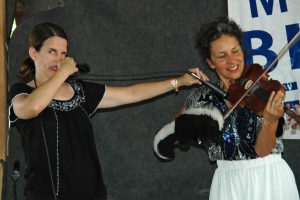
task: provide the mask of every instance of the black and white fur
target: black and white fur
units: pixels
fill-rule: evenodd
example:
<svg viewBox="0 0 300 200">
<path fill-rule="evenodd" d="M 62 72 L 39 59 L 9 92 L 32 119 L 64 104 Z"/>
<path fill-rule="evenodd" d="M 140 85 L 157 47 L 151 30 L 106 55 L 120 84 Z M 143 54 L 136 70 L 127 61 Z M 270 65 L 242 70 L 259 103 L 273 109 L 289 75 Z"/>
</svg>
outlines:
<svg viewBox="0 0 300 200">
<path fill-rule="evenodd" d="M 174 158 L 174 154 L 175 142 L 180 144 L 190 140 L 196 142 L 203 141 L 207 140 L 207 137 L 219 137 L 219 132 L 223 129 L 224 123 L 224 119 L 223 115 L 220 110 L 216 107 L 212 106 L 206 106 L 199 108 L 193 108 L 186 110 L 177 118 L 171 122 L 167 124 L 159 130 L 154 139 L 153 145 L 155 154 L 161 159 L 166 160 L 171 160 Z"/>
</svg>

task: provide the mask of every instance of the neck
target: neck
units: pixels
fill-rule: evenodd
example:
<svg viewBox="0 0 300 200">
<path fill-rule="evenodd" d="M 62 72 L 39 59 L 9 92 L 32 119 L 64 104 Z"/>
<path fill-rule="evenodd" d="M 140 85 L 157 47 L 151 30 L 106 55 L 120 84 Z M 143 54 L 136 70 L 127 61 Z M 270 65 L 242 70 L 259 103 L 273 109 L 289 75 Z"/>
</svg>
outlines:
<svg viewBox="0 0 300 200">
<path fill-rule="evenodd" d="M 33 87 L 36 88 L 38 87 L 43 83 L 47 81 L 41 81 L 41 80 L 36 78 L 36 76 L 34 76 L 32 82 L 31 80 L 28 84 Z"/>
<path fill-rule="evenodd" d="M 230 87 L 231 83 L 230 81 L 222 80 L 221 78 L 222 87 L 224 91 L 228 91 L 229 87 Z"/>
</svg>

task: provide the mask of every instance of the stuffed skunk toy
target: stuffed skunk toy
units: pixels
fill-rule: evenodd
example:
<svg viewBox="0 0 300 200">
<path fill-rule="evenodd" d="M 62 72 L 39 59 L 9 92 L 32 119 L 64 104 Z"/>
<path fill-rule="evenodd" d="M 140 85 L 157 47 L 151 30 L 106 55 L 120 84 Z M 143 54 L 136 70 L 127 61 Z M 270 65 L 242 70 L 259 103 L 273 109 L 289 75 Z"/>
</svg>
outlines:
<svg viewBox="0 0 300 200">
<path fill-rule="evenodd" d="M 206 106 L 199 108 L 194 108 L 186 110 L 177 118 L 159 130 L 154 139 L 153 145 L 155 154 L 163 161 L 169 161 L 175 158 L 174 148 L 178 147 L 179 149 L 184 151 L 188 150 L 192 146 L 205 149 L 206 150 L 214 144 L 218 145 L 222 143 L 222 131 L 224 124 L 224 120 L 223 115 L 220 110 L 216 107 L 212 106 Z M 276 137 L 280 137 L 283 133 L 284 117 L 280 117 L 278 127 L 276 133 Z"/>
<path fill-rule="evenodd" d="M 211 106 L 207 106 L 199 108 L 194 108 L 186 110 L 177 118 L 159 130 L 154 139 L 154 152 L 160 159 L 165 160 L 171 160 L 175 158 L 174 148 L 178 146 L 180 150 L 186 151 L 192 146 L 207 148 L 211 142 L 218 143 L 221 141 L 221 130 L 223 129 L 224 121 L 223 115 L 217 107 Z"/>
</svg>

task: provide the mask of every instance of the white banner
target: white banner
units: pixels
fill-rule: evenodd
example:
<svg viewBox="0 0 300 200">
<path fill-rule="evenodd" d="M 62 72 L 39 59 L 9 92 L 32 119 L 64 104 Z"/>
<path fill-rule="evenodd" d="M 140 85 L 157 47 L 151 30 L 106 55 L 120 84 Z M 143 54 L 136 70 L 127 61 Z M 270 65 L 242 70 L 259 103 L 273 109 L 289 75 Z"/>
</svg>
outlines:
<svg viewBox="0 0 300 200">
<path fill-rule="evenodd" d="M 228 15 L 240 25 L 244 32 L 244 42 L 247 53 L 246 63 L 257 63 L 265 67 L 268 67 L 281 51 L 300 30 L 300 0 L 228 0 Z M 286 94 L 284 103 L 291 105 L 292 110 L 299 104 L 300 92 L 300 38 L 292 47 L 288 49 L 282 58 L 274 65 L 269 72 L 271 78 L 279 81 L 286 87 Z M 285 114 L 287 124 L 285 126 L 284 139 L 300 139 L 300 125 L 290 118 Z"/>
</svg>

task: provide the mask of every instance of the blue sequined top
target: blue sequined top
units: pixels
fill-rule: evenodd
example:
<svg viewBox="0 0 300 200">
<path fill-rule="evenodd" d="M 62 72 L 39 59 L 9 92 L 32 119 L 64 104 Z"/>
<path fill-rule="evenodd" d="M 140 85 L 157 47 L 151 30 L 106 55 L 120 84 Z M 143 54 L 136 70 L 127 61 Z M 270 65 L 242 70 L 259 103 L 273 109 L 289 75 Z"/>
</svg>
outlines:
<svg viewBox="0 0 300 200">
<path fill-rule="evenodd" d="M 212 161 L 221 160 L 236 160 L 253 159 L 258 157 L 255 151 L 254 147 L 256 139 L 262 124 L 262 118 L 258 116 L 248 108 L 243 108 L 237 107 L 225 120 L 223 129 L 222 129 L 220 138 L 221 142 L 214 141 L 210 141 L 209 145 L 206 149 L 210 160 Z M 185 110 L 193 108 L 198 108 L 206 106 L 212 106 L 217 107 L 224 114 L 228 109 L 227 105 L 223 99 L 219 97 L 208 88 L 203 86 L 194 90 L 188 97 L 184 105 Z M 273 154 L 278 154 L 283 152 L 283 146 L 281 138 L 277 138 L 275 147 L 272 151 Z"/>
</svg>

